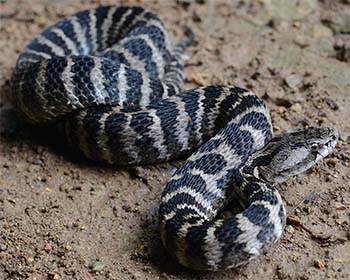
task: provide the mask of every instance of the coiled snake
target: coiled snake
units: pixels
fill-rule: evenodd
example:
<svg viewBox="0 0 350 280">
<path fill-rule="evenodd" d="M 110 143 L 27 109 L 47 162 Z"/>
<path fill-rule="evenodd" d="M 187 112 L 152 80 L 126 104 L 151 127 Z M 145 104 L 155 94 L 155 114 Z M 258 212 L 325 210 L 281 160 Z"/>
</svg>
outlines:
<svg viewBox="0 0 350 280">
<path fill-rule="evenodd" d="M 305 170 L 330 153 L 337 141 L 338 135 L 335 128 L 316 127 L 284 133 L 273 137 L 269 114 L 264 102 L 252 92 L 233 86 L 211 86 L 182 91 L 184 77 L 181 53 L 194 40 L 191 31 L 182 43 L 173 46 L 162 23 L 154 13 L 138 7 L 120 7 L 108 6 L 80 12 L 65 18 L 47 28 L 33 39 L 19 56 L 12 78 L 12 98 L 20 115 L 33 124 L 63 123 L 68 141 L 91 159 L 117 165 L 140 164 L 149 164 L 187 156 L 199 147 L 174 174 L 162 193 L 160 209 L 161 235 L 165 247 L 182 265 L 201 270 L 216 270 L 239 266 L 257 256 L 280 238 L 287 217 L 280 195 L 273 185 Z M 238 199 L 245 209 L 240 213 L 223 219 L 219 214 L 225 207 L 234 203 L 234 198 Z"/>
</svg>

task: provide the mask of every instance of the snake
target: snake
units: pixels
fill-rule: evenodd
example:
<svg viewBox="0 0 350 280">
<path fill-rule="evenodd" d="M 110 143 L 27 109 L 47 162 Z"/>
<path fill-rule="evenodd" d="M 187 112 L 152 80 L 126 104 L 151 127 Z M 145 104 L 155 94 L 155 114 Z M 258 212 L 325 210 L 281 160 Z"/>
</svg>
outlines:
<svg viewBox="0 0 350 280">
<path fill-rule="evenodd" d="M 182 265 L 192 269 L 213 271 L 239 267 L 265 252 L 281 237 L 286 221 L 286 210 L 275 184 L 286 181 L 290 177 L 303 172 L 331 153 L 338 140 L 337 128 L 331 127 L 311 127 L 293 130 L 274 135 L 269 112 L 264 100 L 249 90 L 231 85 L 213 85 L 184 90 L 184 51 L 195 39 L 191 29 L 185 28 L 185 39 L 174 45 L 157 14 L 141 7 L 113 6 L 100 6 L 94 9 L 79 12 L 61 19 L 35 36 L 19 55 L 11 80 L 11 99 L 19 116 L 30 124 L 39 126 L 58 125 L 70 144 L 91 160 L 120 166 L 153 164 L 183 158 L 184 162 L 174 173 L 162 191 L 159 210 L 160 234 L 164 246 L 171 256 Z M 226 210 L 239 206 L 238 214 Z"/>
</svg>

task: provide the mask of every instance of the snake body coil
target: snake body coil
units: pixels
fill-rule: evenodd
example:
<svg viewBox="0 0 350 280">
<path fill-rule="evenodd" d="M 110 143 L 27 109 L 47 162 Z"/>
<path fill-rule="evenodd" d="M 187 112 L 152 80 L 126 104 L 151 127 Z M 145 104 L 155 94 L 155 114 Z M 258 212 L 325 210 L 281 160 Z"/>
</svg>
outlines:
<svg viewBox="0 0 350 280">
<path fill-rule="evenodd" d="M 184 77 L 181 53 L 194 40 L 191 31 L 183 43 L 173 46 L 162 23 L 154 13 L 137 7 L 118 7 L 108 6 L 80 12 L 65 18 L 47 28 L 30 42 L 19 57 L 12 79 L 12 97 L 18 111 L 27 121 L 37 125 L 63 122 L 68 140 L 89 158 L 107 163 L 123 165 L 155 163 L 186 156 L 199 147 L 174 174 L 162 193 L 160 210 L 161 234 L 164 245 L 181 264 L 195 269 L 206 270 L 218 270 L 237 266 L 245 263 L 265 250 L 281 236 L 286 216 L 281 197 L 273 185 L 305 170 L 325 156 L 333 149 L 338 138 L 335 128 L 314 128 L 286 133 L 273 137 L 269 114 L 264 102 L 252 92 L 233 86 L 209 86 L 186 91 L 182 91 Z M 227 218 L 220 218 L 220 212 L 227 206 L 232 205 L 237 197 L 244 207 L 243 212 Z"/>
</svg>

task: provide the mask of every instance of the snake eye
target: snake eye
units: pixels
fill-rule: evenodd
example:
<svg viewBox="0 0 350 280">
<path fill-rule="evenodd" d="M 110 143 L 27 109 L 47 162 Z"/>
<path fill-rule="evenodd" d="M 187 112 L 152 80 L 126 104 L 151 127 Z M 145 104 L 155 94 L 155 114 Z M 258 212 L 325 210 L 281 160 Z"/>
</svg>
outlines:
<svg viewBox="0 0 350 280">
<path fill-rule="evenodd" d="M 319 149 L 319 145 L 317 143 L 313 143 L 311 146 L 311 150 L 314 151 L 318 150 Z"/>
</svg>

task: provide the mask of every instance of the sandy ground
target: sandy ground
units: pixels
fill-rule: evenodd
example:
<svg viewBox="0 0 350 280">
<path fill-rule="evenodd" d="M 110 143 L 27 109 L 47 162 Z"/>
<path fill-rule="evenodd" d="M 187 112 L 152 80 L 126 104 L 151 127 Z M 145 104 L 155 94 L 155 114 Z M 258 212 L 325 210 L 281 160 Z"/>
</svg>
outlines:
<svg viewBox="0 0 350 280">
<path fill-rule="evenodd" d="M 285 1 L 270 0 L 252 1 L 188 1 L 69 1 L 65 0 L 45 1 L 2 1 L 0 3 L 0 104 L 1 114 L 0 129 L 1 135 L 0 152 L 0 279 L 250 279 L 350 279 L 350 166 L 350 2 L 325 0 Z M 83 9 L 96 6 L 100 4 L 135 4 L 150 8 L 159 14 L 175 41 L 182 37 L 185 24 L 190 26 L 197 35 L 196 43 L 185 52 L 190 56 L 186 66 L 186 88 L 212 84 L 234 84 L 249 88 L 265 99 L 271 111 L 275 132 L 310 125 L 333 125 L 339 129 L 341 137 L 334 154 L 305 174 L 292 179 L 279 187 L 290 216 L 282 239 L 268 252 L 246 266 L 238 269 L 215 273 L 197 273 L 178 266 L 164 251 L 159 238 L 157 210 L 161 191 L 174 170 L 180 163 L 122 169 L 96 165 L 65 147 L 64 142 L 54 130 L 30 127 L 17 119 L 7 98 L 10 75 L 18 55 L 28 41 L 45 26 L 64 16 Z"/>
</svg>

